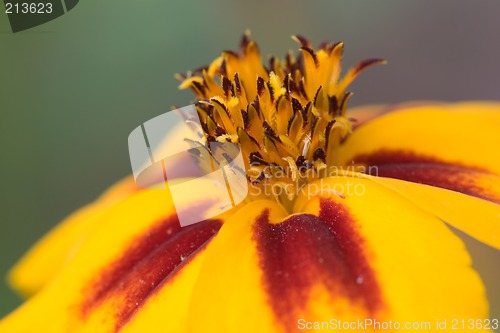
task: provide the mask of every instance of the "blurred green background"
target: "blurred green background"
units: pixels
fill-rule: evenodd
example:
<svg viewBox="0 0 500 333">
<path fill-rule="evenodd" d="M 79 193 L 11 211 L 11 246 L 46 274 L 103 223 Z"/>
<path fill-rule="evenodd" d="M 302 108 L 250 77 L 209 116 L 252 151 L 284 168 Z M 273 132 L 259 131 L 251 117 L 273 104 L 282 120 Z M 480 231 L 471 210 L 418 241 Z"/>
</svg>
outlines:
<svg viewBox="0 0 500 333">
<path fill-rule="evenodd" d="M 168 110 L 171 105 L 185 106 L 191 102 L 191 93 L 178 91 L 174 74 L 206 64 L 224 49 L 236 49 L 244 29 L 251 29 L 252 35 L 259 43 L 264 58 L 270 53 L 282 56 L 289 49 L 298 49 L 289 35 L 298 33 L 308 37 L 315 44 L 325 40 L 346 42 L 345 65 L 351 65 L 364 58 L 381 57 L 389 59 L 389 65 L 370 69 L 351 87 L 355 94 L 350 105 L 373 103 L 394 103 L 412 100 L 439 100 L 452 101 L 468 99 L 500 100 L 500 19 L 500 1 L 421 0 L 415 1 L 386 0 L 382 1 L 229 1 L 106 0 L 82 0 L 74 9 L 64 16 L 36 28 L 15 34 L 11 33 L 6 15 L 0 12 L 0 192 L 0 276 L 5 276 L 8 269 L 37 239 L 72 211 L 91 201 L 108 186 L 130 172 L 127 145 L 128 133 L 141 123 Z M 483 276 L 489 290 L 493 316 L 500 317 L 500 256 L 492 250 L 464 237 L 473 252 L 475 265 Z M 12 310 L 21 301 L 1 282 L 0 287 L 0 317 Z"/>
</svg>

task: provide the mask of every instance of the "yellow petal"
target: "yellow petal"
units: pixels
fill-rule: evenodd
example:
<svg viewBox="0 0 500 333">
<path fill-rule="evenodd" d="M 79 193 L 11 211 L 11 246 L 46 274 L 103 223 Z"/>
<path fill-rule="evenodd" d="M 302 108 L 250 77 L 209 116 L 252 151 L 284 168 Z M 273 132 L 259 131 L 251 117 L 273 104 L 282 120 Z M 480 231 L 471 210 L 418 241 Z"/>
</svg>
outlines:
<svg viewBox="0 0 500 333">
<path fill-rule="evenodd" d="M 267 295 L 262 285 L 262 274 L 260 269 L 259 258 L 253 237 L 255 220 L 266 210 L 270 211 L 268 216 L 269 220 L 276 222 L 286 217 L 286 213 L 275 203 L 271 201 L 255 201 L 245 206 L 227 221 L 208 249 L 196 284 L 192 294 L 191 305 L 189 312 L 189 332 L 263 332 L 279 332 L 272 310 L 266 299 Z"/>
<path fill-rule="evenodd" d="M 368 179 L 337 177 L 322 180 L 326 189 L 319 195 L 320 182 L 315 182 L 303 191 L 294 208 L 295 214 L 287 216 L 278 205 L 267 201 L 250 203 L 229 219 L 207 250 L 192 297 L 188 330 L 195 332 L 298 332 L 311 322 L 336 320 L 349 321 L 375 319 L 379 321 L 426 322 L 456 318 L 486 318 L 488 313 L 483 287 L 478 275 L 471 267 L 470 259 L 462 242 L 437 218 L 421 210 L 395 192 Z M 348 189 L 362 193 L 350 193 Z"/>
<path fill-rule="evenodd" d="M 437 106 L 447 104 L 443 102 L 433 101 L 415 101 L 413 102 L 407 102 L 394 105 L 366 105 L 349 108 L 347 111 L 346 116 L 353 121 L 353 127 L 355 128 L 365 123 L 383 115 L 390 112 L 401 111 L 412 108 L 419 107 Z"/>
<path fill-rule="evenodd" d="M 80 209 L 71 215 L 36 243 L 12 269 L 9 273 L 8 280 L 11 286 L 17 291 L 25 296 L 31 296 L 39 290 L 48 282 L 56 276 L 67 261 L 69 261 L 82 242 L 90 232 L 94 230 L 100 222 L 100 218 L 103 212 L 138 190 L 132 178 L 129 177 L 116 184 L 102 195 L 97 201 Z"/>
<path fill-rule="evenodd" d="M 94 202 L 76 211 L 60 223 L 33 246 L 16 264 L 10 271 L 8 277 L 9 284 L 18 292 L 24 296 L 31 296 L 39 290 L 49 281 L 53 279 L 78 250 L 82 243 L 87 237 L 101 222 L 101 216 L 114 205 L 120 202 L 141 189 L 135 183 L 133 177 L 127 177 L 111 187 Z M 193 163 L 187 162 L 181 158 L 171 168 L 178 177 L 188 177 L 202 176 L 199 170 L 194 170 Z M 171 131 L 170 138 L 186 137 L 186 131 L 191 130 L 185 126 L 181 126 Z"/>
<path fill-rule="evenodd" d="M 10 316 L 0 322 L 0 332 L 31 332 L 42 325 L 50 332 L 106 332 L 110 331 L 141 332 L 160 329 L 169 332 L 290 332 L 316 321 L 371 319 L 381 322 L 430 322 L 454 318 L 486 318 L 487 310 L 483 287 L 478 276 L 470 267 L 470 260 L 461 241 L 448 230 L 440 220 L 417 208 L 397 193 L 366 178 L 335 177 L 311 184 L 301 194 L 294 209 L 298 213 L 289 216 L 277 204 L 270 201 L 256 201 L 245 206 L 227 220 L 216 237 L 201 245 L 187 260 L 187 264 L 167 274 L 162 270 L 175 248 L 163 241 L 154 241 L 163 232 L 168 233 L 173 224 L 164 220 L 172 211 L 161 192 L 152 190 L 139 192 L 110 210 L 103 218 L 101 227 L 90 237 L 56 280 Z M 47 309 L 57 314 L 47 323 Z M 184 229 L 177 229 L 172 237 L 179 237 Z M 142 254 L 144 245 L 150 248 Z"/>
<path fill-rule="evenodd" d="M 170 281 L 161 284 L 156 289 L 144 302 L 139 311 L 132 316 L 129 322 L 125 323 L 120 332 L 126 333 L 149 332 L 174 332 L 178 333 L 185 332 L 188 325 L 188 316 L 192 291 L 198 277 L 200 268 L 205 256 L 206 248 L 201 248 L 186 266 Z M 210 242 L 207 247 L 211 246 Z"/>
<path fill-rule="evenodd" d="M 393 190 L 405 197 L 423 209 L 441 219 L 447 223 L 484 243 L 496 248 L 500 250 L 500 205 L 456 192 L 430 186 L 393 179 L 381 177 L 373 177 L 372 180 Z"/>
<path fill-rule="evenodd" d="M 368 264 L 374 273 L 373 278 L 380 290 L 382 305 L 374 318 L 389 319 L 402 323 L 408 321 L 433 322 L 437 319 L 467 318 L 471 317 L 486 318 L 488 313 L 483 286 L 477 273 L 472 269 L 469 256 L 461 240 L 448 229 L 443 222 L 415 206 L 397 193 L 378 184 L 370 179 L 350 177 L 334 177 L 310 184 L 296 204 L 295 210 L 309 212 L 321 216 L 328 212 L 333 230 L 347 258 L 357 245 L 361 243 L 364 256 L 369 257 Z M 352 271 L 362 278 L 362 283 L 369 282 L 370 275 L 359 273 L 359 267 L 352 265 Z M 322 194 L 311 198 L 307 195 L 313 194 L 322 187 Z M 351 238 L 357 234 L 357 238 Z"/>
<path fill-rule="evenodd" d="M 422 105 L 405 109 L 399 108 L 364 124 L 357 128 L 349 139 L 331 155 L 338 164 L 350 167 L 364 167 L 366 173 L 377 176 L 399 179 L 447 189 L 494 202 L 500 204 L 500 155 L 496 153 L 500 143 L 500 105 L 493 103 L 471 103 Z"/>
<path fill-rule="evenodd" d="M 221 220 L 208 221 L 181 228 L 177 219 L 173 205 L 166 191 L 156 190 L 145 190 L 136 193 L 118 204 L 108 209 L 100 216 L 95 228 L 83 242 L 72 259 L 52 282 L 9 316 L 0 321 L 0 332 L 32 332 L 43 326 L 47 332 L 80 332 L 106 332 L 118 330 L 127 323 L 159 286 L 171 286 L 169 293 L 181 295 L 196 273 L 197 254 L 202 253 L 206 242 L 216 233 L 222 222 Z M 205 209 L 204 205 L 212 203 L 195 200 L 208 194 L 192 193 L 188 196 L 193 199 L 192 209 L 196 210 Z M 180 315 L 176 315 L 171 327 L 179 327 L 184 321 Z M 213 193 L 215 184 L 208 182 L 204 185 L 208 193 Z M 174 305 L 181 313 L 182 300 L 174 299 Z M 185 272 L 183 268 L 190 267 L 191 262 L 196 265 Z M 52 318 L 47 322 L 48 311 Z M 178 279 L 184 282 L 172 283 Z"/>
<path fill-rule="evenodd" d="M 500 174 L 500 155 L 496 152 L 500 144 L 500 105 L 496 103 L 469 102 L 465 103 L 421 106 L 389 113 L 366 124 L 357 128 L 344 144 L 340 146 L 336 153 L 337 165 L 349 165 L 352 161 L 374 165 L 403 162 L 440 162 Z"/>
</svg>

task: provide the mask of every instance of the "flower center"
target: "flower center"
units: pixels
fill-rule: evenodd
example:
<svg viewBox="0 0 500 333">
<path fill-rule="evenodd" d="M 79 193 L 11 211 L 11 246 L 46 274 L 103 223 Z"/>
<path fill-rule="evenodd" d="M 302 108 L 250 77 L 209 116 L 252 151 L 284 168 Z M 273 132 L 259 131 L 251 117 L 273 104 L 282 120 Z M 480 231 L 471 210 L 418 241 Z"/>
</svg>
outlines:
<svg viewBox="0 0 500 333">
<path fill-rule="evenodd" d="M 270 57 L 267 69 L 262 63 L 257 44 L 246 33 L 242 40 L 239 53 L 226 51 L 208 66 L 179 77 L 182 81 L 180 89 L 191 88 L 199 100 L 196 105 L 207 141 L 230 142 L 239 144 L 245 161 L 251 198 L 257 199 L 273 197 L 286 207 L 291 205 L 300 189 L 309 182 L 325 176 L 329 167 L 333 167 L 332 147 L 338 146 L 352 130 L 351 122 L 346 116 L 347 103 L 352 93 L 344 91 L 361 71 L 370 65 L 385 62 L 380 59 L 365 60 L 349 70 L 344 77 L 340 78 L 343 43 L 323 43 L 315 52 L 308 40 L 300 36 L 293 37 L 301 46 L 298 58 L 289 52 L 284 60 Z"/>
</svg>

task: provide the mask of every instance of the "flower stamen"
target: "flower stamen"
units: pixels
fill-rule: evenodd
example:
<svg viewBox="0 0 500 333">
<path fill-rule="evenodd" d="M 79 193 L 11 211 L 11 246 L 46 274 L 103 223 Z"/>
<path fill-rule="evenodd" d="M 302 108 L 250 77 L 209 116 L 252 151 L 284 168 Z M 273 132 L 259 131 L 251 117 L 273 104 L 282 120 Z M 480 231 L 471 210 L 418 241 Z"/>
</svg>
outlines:
<svg viewBox="0 0 500 333">
<path fill-rule="evenodd" d="M 248 180 L 254 189 L 254 197 L 273 196 L 281 203 L 288 207 L 293 201 L 299 189 L 312 180 L 322 177 L 330 167 L 334 167 L 332 152 L 352 131 L 351 120 L 345 117 L 348 101 L 352 93 L 344 91 L 361 71 L 374 64 L 385 63 L 380 59 L 365 60 L 351 69 L 340 79 L 343 43 L 324 43 L 315 51 L 308 40 L 300 36 L 292 36 L 301 45 L 300 54 L 296 59 L 290 51 L 284 60 L 271 57 L 267 68 L 263 66 L 257 45 L 246 32 L 242 40 L 239 53 L 226 51 L 209 66 L 180 77 L 183 81 L 179 88 L 191 88 L 200 100 L 196 105 L 207 141 L 230 142 L 239 144 L 244 157 Z M 282 189 L 281 194 L 277 194 L 276 188 Z M 274 190 L 265 191 L 267 187 Z"/>
</svg>

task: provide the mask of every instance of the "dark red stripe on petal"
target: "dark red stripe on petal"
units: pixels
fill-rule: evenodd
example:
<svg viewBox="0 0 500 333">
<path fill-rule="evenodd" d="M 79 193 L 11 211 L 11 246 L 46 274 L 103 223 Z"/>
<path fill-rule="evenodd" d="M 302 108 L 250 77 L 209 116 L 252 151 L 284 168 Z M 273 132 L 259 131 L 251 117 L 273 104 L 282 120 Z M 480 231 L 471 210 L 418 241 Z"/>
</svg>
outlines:
<svg viewBox="0 0 500 333">
<path fill-rule="evenodd" d="M 218 220 L 210 220 L 184 227 L 180 227 L 177 217 L 174 215 L 157 224 L 142 236 L 133 242 L 118 260 L 113 263 L 96 278 L 84 291 L 88 296 L 81 307 L 83 318 L 89 317 L 91 311 L 108 299 L 113 299 L 116 322 L 115 327 L 117 332 L 142 305 L 147 298 L 152 294 L 159 285 L 172 280 L 177 272 L 217 233 L 223 223 Z"/>
<path fill-rule="evenodd" d="M 496 176 L 478 168 L 470 167 L 442 161 L 432 157 L 399 150 L 395 151 L 390 151 L 382 150 L 372 154 L 360 155 L 352 160 L 356 163 L 361 163 L 370 167 L 366 170 L 373 175 L 398 179 L 442 188 L 462 193 L 497 203 L 500 203 L 500 196 L 487 188 L 480 186 L 477 181 L 480 177 L 488 176 L 491 181 L 491 186 L 494 183 L 500 185 L 500 177 Z"/>
<path fill-rule="evenodd" d="M 120 295 L 121 301 L 118 305 L 116 329 L 119 330 L 130 318 L 149 296 L 159 285 L 172 280 L 177 272 L 192 259 L 193 255 L 206 245 L 206 244 L 218 231 L 222 224 L 220 221 L 212 220 L 195 224 L 187 227 L 183 227 L 180 231 L 166 241 L 145 258 L 138 263 L 133 269 L 117 286 L 113 292 L 116 295 Z"/>
<path fill-rule="evenodd" d="M 87 296 L 82 306 L 82 312 L 85 318 L 96 306 L 102 303 L 102 301 L 118 283 L 134 266 L 138 262 L 173 234 L 179 231 L 180 225 L 176 216 L 172 215 L 157 223 L 145 234 L 140 239 L 136 239 L 128 248 L 122 256 L 103 271 L 86 289 L 84 293 Z"/>
<path fill-rule="evenodd" d="M 311 288 L 318 284 L 323 284 L 334 298 L 336 295 L 348 298 L 354 303 L 364 307 L 368 313 L 373 314 L 382 306 L 380 290 L 369 262 L 369 258 L 362 238 L 358 233 L 356 224 L 344 206 L 327 199 L 322 199 L 320 217 L 309 214 L 294 215 L 279 224 L 269 224 L 268 211 L 263 212 L 255 224 L 254 235 L 260 260 L 260 265 L 263 272 L 263 283 L 276 316 L 290 331 L 295 331 L 297 316 L 308 300 Z"/>
<path fill-rule="evenodd" d="M 334 236 L 342 255 L 343 263 L 347 268 L 346 273 L 351 273 L 344 276 L 345 287 L 350 289 L 350 295 L 362 298 L 367 310 L 372 314 L 379 310 L 382 305 L 382 300 L 381 291 L 374 272 L 370 264 L 370 254 L 365 242 L 359 232 L 357 224 L 345 206 L 335 201 L 328 199 L 321 199 L 320 204 L 320 220 L 327 225 Z"/>
<path fill-rule="evenodd" d="M 351 160 L 355 163 L 361 163 L 369 165 L 395 164 L 396 163 L 438 163 L 442 164 L 444 163 L 436 158 L 436 157 L 418 154 L 410 151 L 400 150 L 385 150 L 384 149 L 368 154 L 363 154 L 359 155 Z"/>
</svg>

